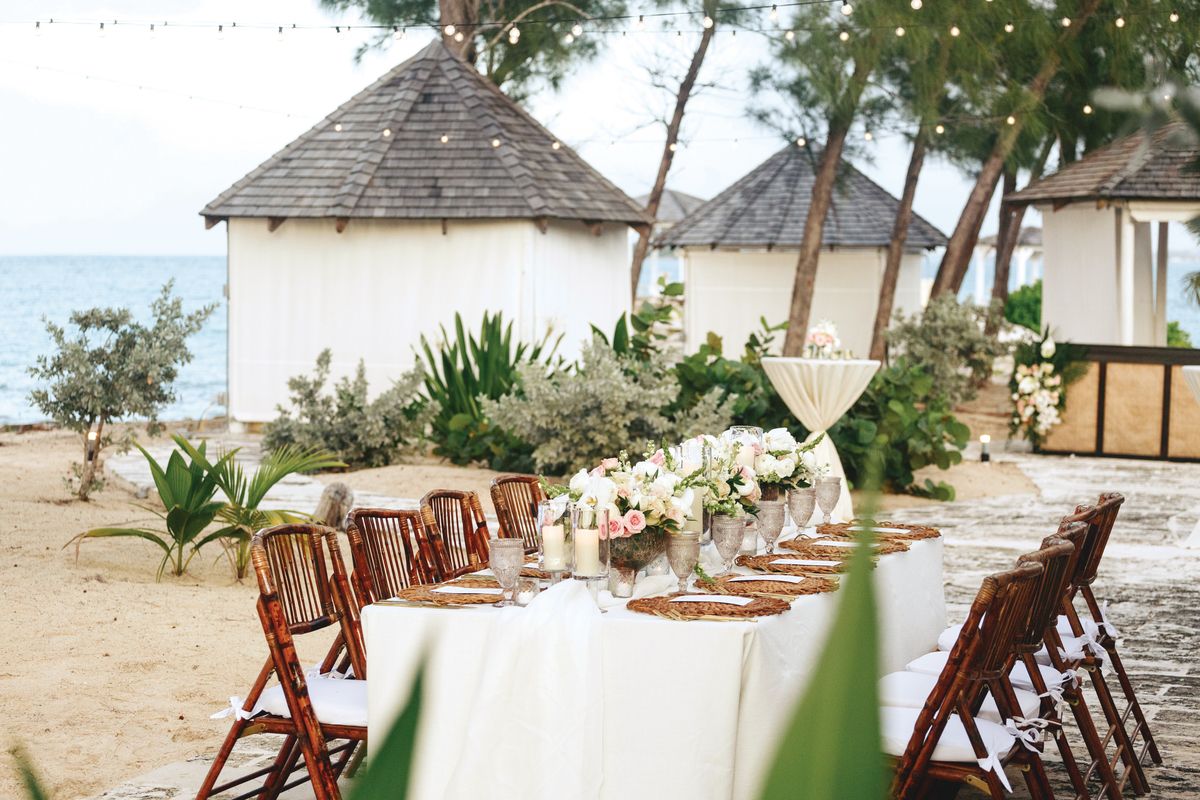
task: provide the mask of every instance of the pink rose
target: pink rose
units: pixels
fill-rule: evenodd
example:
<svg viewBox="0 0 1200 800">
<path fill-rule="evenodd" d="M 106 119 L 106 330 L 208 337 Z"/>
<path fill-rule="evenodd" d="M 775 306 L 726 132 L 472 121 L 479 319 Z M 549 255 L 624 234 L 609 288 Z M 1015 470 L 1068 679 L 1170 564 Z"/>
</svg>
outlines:
<svg viewBox="0 0 1200 800">
<path fill-rule="evenodd" d="M 593 476 L 604 477 L 606 476 L 606 470 L 603 465 L 599 465 L 593 469 L 589 474 Z"/>
<path fill-rule="evenodd" d="M 624 531 L 624 523 L 623 518 L 614 515 L 610 515 L 608 523 L 608 538 L 616 538 L 622 536 Z"/>
<path fill-rule="evenodd" d="M 648 460 L 649 462 L 658 466 L 663 466 L 665 463 L 665 455 L 662 449 L 658 449 Z"/>
<path fill-rule="evenodd" d="M 751 472 L 749 468 L 743 465 L 739 468 L 739 472 L 742 478 L 747 482 L 753 481 L 754 476 L 752 472 Z"/>
<path fill-rule="evenodd" d="M 619 467 L 619 460 L 614 457 L 604 458 L 600 463 L 600 467 L 607 471 Z"/>
<path fill-rule="evenodd" d="M 751 448 L 755 456 L 762 455 L 765 451 L 764 446 L 756 442 L 752 442 Z"/>
<path fill-rule="evenodd" d="M 644 514 L 639 510 L 635 509 L 631 509 L 624 515 L 623 522 L 624 528 L 632 534 L 638 533 L 644 530 L 646 526 L 646 520 Z"/>
</svg>

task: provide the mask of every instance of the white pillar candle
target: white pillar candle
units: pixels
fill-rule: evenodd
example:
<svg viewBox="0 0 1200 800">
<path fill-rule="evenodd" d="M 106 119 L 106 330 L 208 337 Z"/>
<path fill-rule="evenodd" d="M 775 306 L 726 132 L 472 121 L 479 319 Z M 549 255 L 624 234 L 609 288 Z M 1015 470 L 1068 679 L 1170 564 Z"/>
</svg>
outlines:
<svg viewBox="0 0 1200 800">
<path fill-rule="evenodd" d="M 737 464 L 746 468 L 753 469 L 755 460 L 755 455 L 753 445 L 744 442 L 738 451 L 735 459 Z"/>
<path fill-rule="evenodd" d="M 703 521 L 703 503 L 706 493 L 704 489 L 700 487 L 693 487 L 693 502 L 690 512 L 689 519 L 685 521 L 683 528 L 686 531 L 697 532 L 702 531 Z"/>
<path fill-rule="evenodd" d="M 560 525 L 548 525 L 542 527 L 543 569 L 549 571 L 562 571 L 566 569 L 564 527 Z"/>
<path fill-rule="evenodd" d="M 574 550 L 575 562 L 574 571 L 576 575 L 591 576 L 599 575 L 601 571 L 599 552 L 599 530 L 593 529 L 577 529 L 574 534 Z"/>
</svg>

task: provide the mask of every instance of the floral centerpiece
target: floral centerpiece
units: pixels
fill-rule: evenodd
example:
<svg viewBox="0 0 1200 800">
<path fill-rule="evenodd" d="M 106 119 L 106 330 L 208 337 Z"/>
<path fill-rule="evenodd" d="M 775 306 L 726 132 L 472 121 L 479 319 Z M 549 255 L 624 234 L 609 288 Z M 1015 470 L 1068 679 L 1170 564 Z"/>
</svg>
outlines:
<svg viewBox="0 0 1200 800">
<path fill-rule="evenodd" d="M 730 441 L 724 438 L 712 440 L 712 454 L 704 481 L 706 491 L 703 508 L 710 513 L 737 516 L 745 512 L 753 513 L 757 510 L 756 505 L 762 494 L 754 468 L 746 463 L 746 453 L 751 453 L 754 460 L 761 454 L 754 452 L 758 445 L 748 445 L 741 441 Z"/>
<path fill-rule="evenodd" d="M 1014 352 L 1014 372 L 1010 380 L 1011 398 L 1014 404 L 1009 429 L 1014 433 L 1021 432 L 1036 448 L 1040 446 L 1050 431 L 1061 422 L 1066 403 L 1066 386 L 1083 375 L 1086 366 L 1082 361 L 1081 348 L 1067 344 L 1058 345 L 1047 330 L 1040 338 L 1019 345 Z"/>
<path fill-rule="evenodd" d="M 755 456 L 753 468 L 763 499 L 777 499 L 789 489 L 809 487 L 822 472 L 812 452 L 822 439 L 824 434 L 809 442 L 799 443 L 786 428 L 781 427 L 765 432 L 761 449 Z"/>
<path fill-rule="evenodd" d="M 836 326 L 830 320 L 822 320 L 809 329 L 805 340 L 804 353 L 805 357 L 817 359 L 829 359 L 847 356 L 842 349 Z"/>
</svg>

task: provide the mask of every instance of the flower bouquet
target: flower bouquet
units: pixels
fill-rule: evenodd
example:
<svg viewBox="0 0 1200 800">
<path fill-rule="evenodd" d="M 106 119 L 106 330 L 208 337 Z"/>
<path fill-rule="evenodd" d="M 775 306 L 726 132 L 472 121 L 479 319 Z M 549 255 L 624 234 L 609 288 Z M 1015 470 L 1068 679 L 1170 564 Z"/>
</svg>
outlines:
<svg viewBox="0 0 1200 800">
<path fill-rule="evenodd" d="M 1058 345 L 1047 330 L 1040 339 L 1019 345 L 1014 353 L 1015 369 L 1010 381 L 1011 397 L 1014 405 L 1009 428 L 1014 433 L 1021 432 L 1035 447 L 1039 447 L 1048 433 L 1061 422 L 1066 403 L 1066 387 L 1085 372 L 1086 367 L 1082 359 L 1082 348 L 1068 344 Z"/>
<path fill-rule="evenodd" d="M 847 356 L 842 349 L 836 326 L 830 320 L 822 320 L 809 329 L 805 340 L 804 353 L 805 357 L 816 359 L 831 359 Z"/>
<path fill-rule="evenodd" d="M 765 432 L 761 452 L 754 457 L 753 469 L 764 500 L 778 499 L 790 489 L 810 486 L 823 470 L 818 467 L 812 451 L 823 438 L 823 434 L 810 442 L 798 443 L 787 429 L 782 427 Z"/>
</svg>

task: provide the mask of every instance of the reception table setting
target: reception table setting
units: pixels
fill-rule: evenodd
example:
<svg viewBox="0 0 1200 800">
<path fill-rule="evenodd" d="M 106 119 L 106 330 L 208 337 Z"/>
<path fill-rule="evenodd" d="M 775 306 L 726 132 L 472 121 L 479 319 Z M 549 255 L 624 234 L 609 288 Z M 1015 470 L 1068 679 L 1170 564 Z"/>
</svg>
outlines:
<svg viewBox="0 0 1200 800">
<path fill-rule="evenodd" d="M 410 797 L 754 798 L 796 700 L 809 684 L 837 606 L 841 574 L 865 526 L 873 537 L 873 579 L 878 600 L 881 666 L 890 671 L 935 648 L 946 621 L 942 574 L 942 540 L 936 530 L 881 522 L 864 525 L 833 517 L 843 486 L 813 454 L 821 437 L 800 444 L 784 429 L 733 428 L 719 436 L 702 436 L 633 461 L 623 454 L 574 475 L 566 486 L 550 486 L 535 510 L 541 546 L 527 554 L 519 538 L 489 540 L 488 565 L 435 585 L 415 585 L 362 609 L 368 675 L 368 740 L 375 749 L 403 707 L 419 667 L 425 670 L 423 705 Z"/>
</svg>

